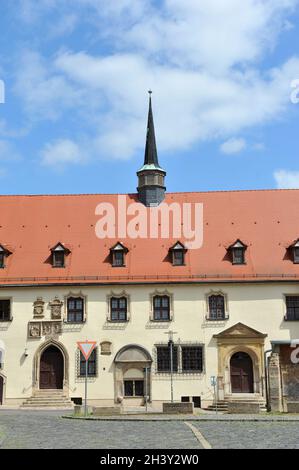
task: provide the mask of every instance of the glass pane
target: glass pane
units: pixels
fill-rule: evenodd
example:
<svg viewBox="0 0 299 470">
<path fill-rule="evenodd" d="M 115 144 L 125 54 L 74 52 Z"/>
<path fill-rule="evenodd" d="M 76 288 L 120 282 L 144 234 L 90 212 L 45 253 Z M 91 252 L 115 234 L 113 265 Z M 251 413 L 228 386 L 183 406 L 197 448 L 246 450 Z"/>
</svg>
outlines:
<svg viewBox="0 0 299 470">
<path fill-rule="evenodd" d="M 169 303 L 169 298 L 167 297 L 163 297 L 162 300 L 162 306 L 164 307 L 168 307 Z"/>
<path fill-rule="evenodd" d="M 196 371 L 201 372 L 202 370 L 202 347 L 182 347 L 182 370 L 185 371 Z"/>
<path fill-rule="evenodd" d="M 118 306 L 118 299 L 114 298 L 111 300 L 111 304 L 112 308 L 117 308 Z"/>
<path fill-rule="evenodd" d="M 119 298 L 119 307 L 123 309 L 126 308 L 126 300 L 125 298 L 121 298 L 120 300 Z"/>
<path fill-rule="evenodd" d="M 124 392 L 125 396 L 133 396 L 133 389 L 134 389 L 133 385 L 133 381 L 124 381 Z"/>
<path fill-rule="evenodd" d="M 154 299 L 154 305 L 155 307 L 159 307 L 161 304 L 161 298 L 156 296 Z"/>
<path fill-rule="evenodd" d="M 144 396 L 144 381 L 142 380 L 136 380 L 135 383 L 135 396 Z"/>
</svg>

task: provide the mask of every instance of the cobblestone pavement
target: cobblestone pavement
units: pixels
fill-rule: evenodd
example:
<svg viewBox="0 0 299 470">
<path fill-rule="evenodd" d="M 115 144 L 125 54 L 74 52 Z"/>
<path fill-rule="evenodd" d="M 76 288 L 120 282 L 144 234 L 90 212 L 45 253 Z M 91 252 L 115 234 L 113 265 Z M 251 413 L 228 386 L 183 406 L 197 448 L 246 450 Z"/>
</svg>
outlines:
<svg viewBox="0 0 299 470">
<path fill-rule="evenodd" d="M 0 448 L 5 449 L 29 448 L 34 449 L 42 448 L 46 449 L 69 448 L 114 449 L 122 448 L 136 449 L 202 449 L 201 441 L 184 421 L 165 421 L 161 420 L 153 421 L 97 421 L 64 419 L 60 416 L 66 412 L 56 411 L 0 410 Z M 224 448 L 259 448 L 263 449 L 270 448 L 299 448 L 299 422 L 264 422 L 225 420 L 212 421 L 192 420 L 192 425 L 207 442 L 215 449 Z"/>
<path fill-rule="evenodd" d="M 299 443 L 298 437 L 299 429 L 299 422 L 233 422 L 212 422 L 193 422 L 193 424 L 204 436 L 209 442 L 213 448 L 218 449 L 299 449 Z"/>
<path fill-rule="evenodd" d="M 108 449 L 126 448 L 131 449 L 157 449 L 161 448 L 170 449 L 197 449 L 202 448 L 192 431 L 182 422 L 109 422 L 62 419 L 61 415 L 66 413 L 59 411 L 16 411 L 0 411 L 0 429 L 5 435 L 1 442 L 1 432 L 0 433 L 0 449 L 56 449 L 60 448 L 67 449 L 73 448 Z"/>
</svg>

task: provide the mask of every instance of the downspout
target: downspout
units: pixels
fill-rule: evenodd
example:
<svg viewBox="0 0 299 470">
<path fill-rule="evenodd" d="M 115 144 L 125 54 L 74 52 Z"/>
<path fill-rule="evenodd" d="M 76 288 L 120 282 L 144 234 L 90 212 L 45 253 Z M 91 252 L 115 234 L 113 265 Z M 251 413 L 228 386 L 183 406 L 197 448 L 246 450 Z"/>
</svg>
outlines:
<svg viewBox="0 0 299 470">
<path fill-rule="evenodd" d="M 269 393 L 268 374 L 267 359 L 267 354 L 271 353 L 272 352 L 272 348 L 268 350 L 264 351 L 264 364 L 265 382 L 265 390 L 266 406 L 267 412 L 271 411 L 271 409 L 269 401 Z"/>
</svg>

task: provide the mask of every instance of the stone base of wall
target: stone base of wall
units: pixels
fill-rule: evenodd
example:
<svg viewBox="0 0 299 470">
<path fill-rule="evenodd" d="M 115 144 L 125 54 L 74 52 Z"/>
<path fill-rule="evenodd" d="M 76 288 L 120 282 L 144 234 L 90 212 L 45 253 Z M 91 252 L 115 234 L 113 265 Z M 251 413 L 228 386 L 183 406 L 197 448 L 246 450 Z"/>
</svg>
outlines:
<svg viewBox="0 0 299 470">
<path fill-rule="evenodd" d="M 250 403 L 246 402 L 228 402 L 227 405 L 227 412 L 231 414 L 256 414 L 260 413 L 260 407 L 259 403 L 253 403 L 255 402 Z"/>
<path fill-rule="evenodd" d="M 116 407 L 94 407 L 92 408 L 92 412 L 93 416 L 102 416 L 106 415 L 107 416 L 120 415 L 121 413 L 121 407 L 120 407 L 114 406 Z"/>
<path fill-rule="evenodd" d="M 290 413 L 299 413 L 299 401 L 288 401 L 287 404 L 287 412 Z"/>
<path fill-rule="evenodd" d="M 175 403 L 163 403 L 163 413 L 170 414 L 193 414 L 194 410 L 194 406 L 193 402 L 179 402 Z"/>
</svg>

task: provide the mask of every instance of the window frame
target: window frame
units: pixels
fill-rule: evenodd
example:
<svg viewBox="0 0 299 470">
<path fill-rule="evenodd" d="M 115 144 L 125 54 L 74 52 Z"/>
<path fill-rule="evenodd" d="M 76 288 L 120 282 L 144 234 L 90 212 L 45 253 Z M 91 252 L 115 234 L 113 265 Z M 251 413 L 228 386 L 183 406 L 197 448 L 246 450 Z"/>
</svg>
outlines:
<svg viewBox="0 0 299 470">
<path fill-rule="evenodd" d="M 66 300 L 66 323 L 81 324 L 85 322 L 85 314 L 86 306 L 85 297 L 80 295 L 69 295 Z M 69 317 L 70 313 L 69 302 L 72 301 L 78 302 L 80 299 L 82 303 L 82 318 L 80 321 L 76 320 L 70 320 Z M 73 314 L 78 314 L 79 309 L 77 308 L 73 308 L 75 309 L 71 309 Z"/>
<path fill-rule="evenodd" d="M 200 375 L 205 373 L 205 346 L 203 343 L 193 342 L 187 343 L 189 342 L 182 343 L 178 342 L 173 344 L 173 346 L 176 350 L 175 355 L 176 364 L 173 370 L 173 373 L 179 375 Z M 158 375 L 169 375 L 170 373 L 170 351 L 168 343 L 155 343 L 154 353 L 155 361 L 154 360 L 155 368 L 155 373 Z M 201 369 L 185 369 L 183 362 L 183 350 L 191 349 L 192 348 L 196 349 L 196 348 L 200 349 L 200 355 L 201 353 L 200 362 Z M 169 359 L 166 357 L 159 359 L 159 350 L 161 351 L 164 349 L 169 351 Z M 159 361 L 163 363 L 163 360 L 167 362 L 168 359 L 169 363 L 169 366 L 167 367 L 159 365 Z"/>
<path fill-rule="evenodd" d="M 126 255 L 128 251 L 128 250 L 121 242 L 117 242 L 111 249 L 110 247 L 111 262 L 111 266 L 114 267 L 126 267 Z M 121 263 L 117 261 L 117 254 L 121 254 Z"/>
<path fill-rule="evenodd" d="M 4 323 L 12 321 L 12 299 L 10 298 L 0 298 L 0 304 L 3 302 L 7 302 L 8 304 L 8 316 L 6 319 L 3 313 L 1 306 L 0 309 L 0 323 Z"/>
<path fill-rule="evenodd" d="M 170 308 L 171 301 L 170 296 L 166 294 L 157 294 L 153 296 L 153 304 L 152 308 L 153 312 L 153 320 L 156 322 L 169 322 L 171 317 L 171 306 Z M 167 307 L 166 307 L 162 305 L 163 301 L 163 299 L 167 299 Z M 155 303 L 156 299 L 160 299 L 160 306 L 156 306 Z M 163 313 L 167 308 L 167 318 L 163 318 Z M 159 314 L 157 317 L 157 312 L 159 312 Z"/>
<path fill-rule="evenodd" d="M 110 302 L 110 321 L 113 322 L 124 323 L 128 321 L 128 300 L 126 296 L 111 296 L 109 300 Z M 124 319 L 120 318 L 120 313 L 121 311 L 125 311 L 125 317 Z M 119 304 L 120 304 L 121 301 L 125 301 L 125 307 L 121 308 Z M 116 301 L 118 305 L 116 306 L 118 307 L 113 307 L 112 302 Z M 113 318 L 113 313 L 114 313 L 117 312 L 117 318 Z"/>
<path fill-rule="evenodd" d="M 96 346 L 91 353 L 91 354 L 88 360 L 88 375 L 87 373 L 88 378 L 98 377 L 98 355 L 97 351 L 98 349 Z M 79 360 L 78 377 L 82 378 L 86 376 L 86 362 L 84 357 L 80 349 L 78 349 Z M 92 369 L 93 367 L 93 372 L 90 372 L 90 365 Z"/>
<path fill-rule="evenodd" d="M 206 319 L 208 320 L 215 321 L 222 321 L 227 319 L 226 310 L 226 296 L 222 293 L 212 293 L 208 295 L 207 300 L 208 305 L 207 306 L 207 315 Z M 218 312 L 219 308 L 217 303 L 215 308 L 216 312 L 215 316 L 212 315 L 212 309 L 211 302 L 212 298 L 222 299 L 222 312 L 221 316 L 218 316 Z"/>
<path fill-rule="evenodd" d="M 242 265 L 246 265 L 246 257 L 245 253 L 247 249 L 247 245 L 243 243 L 240 239 L 237 239 L 233 244 L 229 246 L 228 251 L 229 249 L 232 264 L 241 266 Z M 239 261 L 240 257 L 235 254 L 237 250 L 241 252 L 241 261 Z"/>
<path fill-rule="evenodd" d="M 285 294 L 285 311 L 284 320 L 287 321 L 299 321 L 299 294 Z M 288 310 L 288 300 L 293 299 L 291 298 L 296 298 L 295 302 L 298 302 L 298 306 L 294 307 L 293 306 L 294 312 L 294 316 L 293 314 L 291 319 Z M 296 316 L 296 309 L 298 310 L 297 314 L 297 318 L 295 318 Z"/>
</svg>

